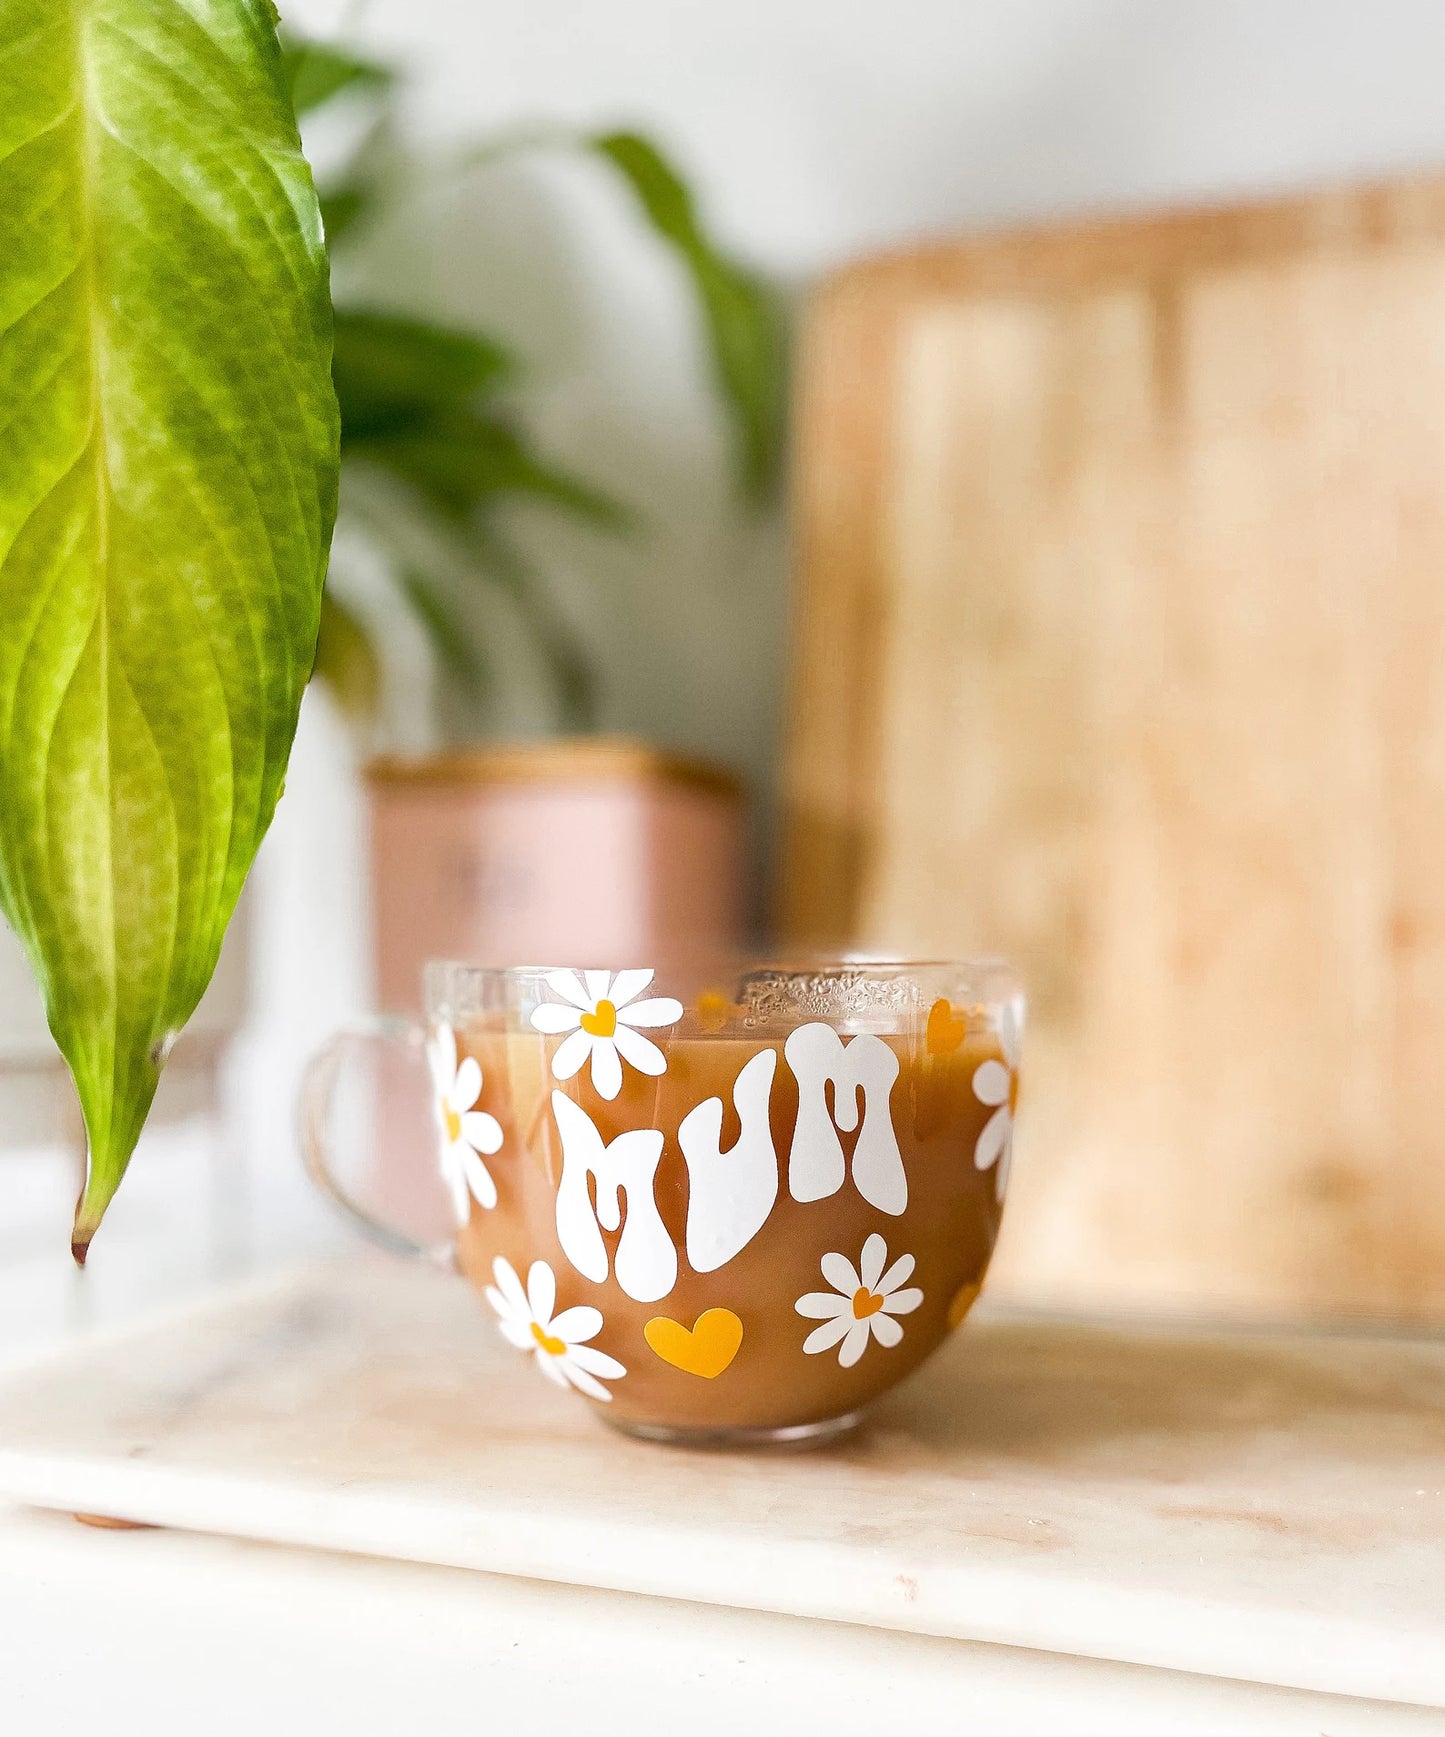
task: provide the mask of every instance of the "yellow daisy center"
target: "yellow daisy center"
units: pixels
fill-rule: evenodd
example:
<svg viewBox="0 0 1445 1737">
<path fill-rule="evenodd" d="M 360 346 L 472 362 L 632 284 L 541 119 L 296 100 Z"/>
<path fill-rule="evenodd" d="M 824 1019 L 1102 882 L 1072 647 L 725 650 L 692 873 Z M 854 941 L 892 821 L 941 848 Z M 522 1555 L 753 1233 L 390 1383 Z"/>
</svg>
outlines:
<svg viewBox="0 0 1445 1737">
<path fill-rule="evenodd" d="M 531 1332 L 539 1347 L 550 1356 L 560 1356 L 568 1349 L 564 1341 L 548 1334 L 539 1323 L 533 1322 L 531 1326 Z"/>
<path fill-rule="evenodd" d="M 460 1116 L 449 1103 L 443 1103 L 442 1108 L 443 1119 L 448 1141 L 454 1143 L 460 1139 L 462 1125 Z"/>
<path fill-rule="evenodd" d="M 613 1036 L 617 1026 L 617 1011 L 613 1002 L 604 998 L 598 1002 L 593 1013 L 582 1013 L 580 1022 L 582 1029 L 593 1037 L 605 1039 Z"/>
<path fill-rule="evenodd" d="M 881 1310 L 884 1300 L 882 1295 L 871 1292 L 868 1287 L 862 1286 L 854 1294 L 852 1300 L 852 1308 L 855 1318 L 859 1320 L 867 1319 Z"/>
</svg>

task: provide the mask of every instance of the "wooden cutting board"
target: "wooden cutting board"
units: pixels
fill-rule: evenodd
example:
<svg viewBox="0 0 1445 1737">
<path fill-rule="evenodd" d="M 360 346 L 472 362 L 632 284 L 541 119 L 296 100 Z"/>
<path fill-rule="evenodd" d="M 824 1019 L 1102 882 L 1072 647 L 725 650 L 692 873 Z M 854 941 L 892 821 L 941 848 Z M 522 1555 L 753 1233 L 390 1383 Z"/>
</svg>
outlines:
<svg viewBox="0 0 1445 1737">
<path fill-rule="evenodd" d="M 1439 1085 L 1445 1049 L 1445 180 L 1247 208 L 1030 233 L 927 249 L 858 265 L 824 287 L 810 310 L 803 349 L 799 458 L 800 583 L 786 776 L 782 917 L 790 941 L 917 955 L 1003 950 L 1025 964 L 1034 1005 L 1015 1183 L 995 1277 L 996 1293 L 1072 1304 L 1445 1318 L 1445 1125 Z"/>
<path fill-rule="evenodd" d="M 500 1340 L 482 1304 L 457 1280 L 374 1258 L 326 1265 L 141 1331 L 81 1347 L 0 1382 L 0 1498 L 215 1533 L 1154 1666 L 1260 1683 L 1445 1707 L 1445 1497 L 1439 1466 L 1445 1431 L 1445 1343 L 1171 1334 L 1014 1319 L 972 1320 L 936 1360 L 880 1405 L 863 1434 L 816 1454 L 725 1455 L 657 1448 L 617 1436 Z"/>
</svg>

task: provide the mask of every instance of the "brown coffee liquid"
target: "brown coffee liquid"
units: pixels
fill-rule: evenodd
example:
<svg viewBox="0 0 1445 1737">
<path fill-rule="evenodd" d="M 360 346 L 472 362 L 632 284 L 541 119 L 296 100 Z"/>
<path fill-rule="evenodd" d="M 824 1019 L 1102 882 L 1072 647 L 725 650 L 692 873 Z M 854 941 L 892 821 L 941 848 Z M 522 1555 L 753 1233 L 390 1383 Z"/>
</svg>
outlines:
<svg viewBox="0 0 1445 1737">
<path fill-rule="evenodd" d="M 688 1428 L 777 1427 L 843 1416 L 915 1368 L 961 1319 L 984 1274 L 1000 1224 L 994 1171 L 977 1169 L 974 1146 L 993 1111 L 973 1093 L 973 1074 L 986 1058 L 1002 1059 L 996 1035 L 960 1014 L 953 1047 L 940 1053 L 923 1039 L 884 1035 L 901 1063 L 889 1105 L 908 1183 L 906 1210 L 894 1217 L 868 1204 L 851 1179 L 851 1159 L 859 1130 L 838 1132 L 850 1169 L 841 1189 L 831 1197 L 801 1204 L 788 1193 L 788 1162 L 798 1110 L 798 1084 L 782 1051 L 787 1031 L 769 1037 L 708 1033 L 691 1014 L 670 1032 L 649 1032 L 667 1057 L 667 1072 L 653 1079 L 625 1066 L 621 1093 L 610 1103 L 594 1091 L 589 1068 L 559 1086 L 549 1068 L 560 1039 L 472 1027 L 458 1032 L 458 1050 L 475 1056 L 484 1070 L 480 1106 L 498 1117 L 506 1136 L 501 1151 L 485 1160 L 499 1188 L 498 1206 L 488 1212 L 475 1203 L 457 1244 L 461 1268 L 478 1286 L 492 1283 L 492 1259 L 505 1256 L 524 1280 L 531 1261 L 546 1260 L 557 1275 L 557 1310 L 585 1303 L 600 1310 L 605 1324 L 590 1344 L 622 1362 L 628 1374 L 608 1383 L 616 1419 Z M 630 1129 L 659 1129 L 666 1138 L 654 1185 L 657 1207 L 678 1251 L 678 1276 L 672 1292 L 656 1303 L 637 1302 L 618 1286 L 611 1263 L 621 1233 L 602 1233 L 609 1250 L 609 1277 L 595 1284 L 573 1269 L 557 1238 L 556 1205 L 564 1158 L 550 1099 L 557 1088 L 586 1110 L 605 1142 Z M 778 1053 L 768 1110 L 781 1181 L 771 1215 L 746 1247 L 715 1272 L 694 1273 L 686 1258 L 689 1173 L 678 1139 L 678 1124 L 706 1098 L 722 1099 L 724 1153 L 740 1135 L 732 1088 L 744 1065 L 766 1047 Z M 856 1366 L 841 1368 L 837 1348 L 804 1355 L 803 1342 L 820 1323 L 795 1312 L 797 1298 L 833 1289 L 819 1268 L 823 1255 L 836 1251 L 858 1268 L 865 1238 L 874 1231 L 887 1241 L 887 1266 L 906 1253 L 916 1260 L 907 1284 L 923 1289 L 923 1303 L 899 1319 L 903 1340 L 891 1348 L 871 1339 Z M 742 1343 L 724 1372 L 710 1379 L 674 1366 L 657 1354 L 644 1335 L 648 1322 L 665 1316 L 688 1330 L 710 1309 L 729 1309 L 742 1324 Z"/>
</svg>

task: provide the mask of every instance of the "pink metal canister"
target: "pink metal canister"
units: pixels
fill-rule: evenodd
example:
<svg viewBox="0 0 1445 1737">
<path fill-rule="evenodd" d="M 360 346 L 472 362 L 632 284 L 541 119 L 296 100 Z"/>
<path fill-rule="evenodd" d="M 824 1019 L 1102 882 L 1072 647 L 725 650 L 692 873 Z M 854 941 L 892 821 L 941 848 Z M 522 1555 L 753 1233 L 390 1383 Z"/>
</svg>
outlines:
<svg viewBox="0 0 1445 1737">
<path fill-rule="evenodd" d="M 728 955 L 742 943 L 745 822 L 739 784 L 729 773 L 711 764 L 676 757 L 626 740 L 596 739 L 495 747 L 412 758 L 382 757 L 369 765 L 376 987 L 381 1007 L 411 1011 L 421 1007 L 422 967 L 428 959 L 447 958 L 494 966 L 571 961 L 648 965 L 681 954 Z"/>
</svg>

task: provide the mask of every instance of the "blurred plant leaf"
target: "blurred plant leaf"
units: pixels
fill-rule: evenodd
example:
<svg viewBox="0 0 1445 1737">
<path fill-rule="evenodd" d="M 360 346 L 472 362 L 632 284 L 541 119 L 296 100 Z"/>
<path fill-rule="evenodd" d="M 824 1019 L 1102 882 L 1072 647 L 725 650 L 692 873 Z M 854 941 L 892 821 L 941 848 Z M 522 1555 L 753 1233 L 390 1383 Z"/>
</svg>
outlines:
<svg viewBox="0 0 1445 1737">
<path fill-rule="evenodd" d="M 348 309 L 337 312 L 334 376 L 341 409 L 343 453 L 389 470 L 447 516 L 459 520 L 479 511 L 503 494 L 539 496 L 590 522 L 616 530 L 626 523 L 629 515 L 608 496 L 540 459 L 511 422 L 476 405 L 475 400 L 506 377 L 512 364 L 501 347 L 480 335 L 376 310 Z"/>
<path fill-rule="evenodd" d="M 374 718 L 379 708 L 383 676 L 370 633 L 357 616 L 337 600 L 329 586 L 322 597 L 319 634 L 313 675 L 327 684 L 343 710 L 356 721 Z"/>
<path fill-rule="evenodd" d="M 287 86 L 296 115 L 301 117 L 322 106 L 345 90 L 363 90 L 378 94 L 386 92 L 394 83 L 397 74 L 391 67 L 350 53 L 333 45 L 302 39 L 288 33 L 283 43 L 282 62 Z"/>
<path fill-rule="evenodd" d="M 401 586 L 447 670 L 467 688 L 473 691 L 480 686 L 484 673 L 484 666 L 479 652 L 449 601 L 444 598 L 432 580 L 416 568 L 403 568 L 400 577 Z"/>
<path fill-rule="evenodd" d="M 321 591 L 336 505 L 338 414 L 330 379 L 331 315 L 317 201 L 291 113 L 269 0 L 157 6 L 153 0 L 0 0 L 0 417 L 5 427 L 0 510 L 0 900 L 37 970 L 54 1036 L 74 1075 L 88 1135 L 88 1171 L 72 1242 L 81 1259 L 128 1165 L 171 1044 L 205 990 L 244 879 L 274 812 L 316 647 Z"/>
<path fill-rule="evenodd" d="M 320 194 L 320 208 L 328 249 L 332 249 L 363 219 L 375 202 L 375 188 L 369 181 L 355 180 L 332 186 Z"/>
<path fill-rule="evenodd" d="M 560 727 L 583 731 L 596 725 L 596 692 L 590 653 L 570 624 L 556 608 L 540 576 L 524 562 L 488 517 L 458 521 L 431 511 L 409 486 L 387 473 L 369 475 L 361 487 L 356 472 L 348 472 L 345 487 L 346 515 L 386 557 L 418 619 L 434 644 L 443 665 L 471 693 L 480 689 L 488 677 L 487 663 L 462 606 L 466 594 L 491 585 L 507 594 L 552 680 L 557 698 Z"/>
<path fill-rule="evenodd" d="M 508 592 L 533 637 L 533 641 L 551 673 L 559 704 L 559 723 L 566 731 L 585 731 L 597 725 L 597 697 L 594 664 L 588 650 L 566 619 L 556 610 L 539 576 L 493 527 L 484 525 L 476 534 L 477 559 L 483 571 Z"/>
<path fill-rule="evenodd" d="M 481 335 L 377 310 L 354 307 L 337 309 L 333 375 L 341 407 L 344 442 L 423 425 L 436 410 L 456 406 L 498 383 L 510 371 L 510 360 L 501 347 Z"/>
<path fill-rule="evenodd" d="M 505 496 L 528 496 L 548 500 L 580 519 L 616 531 L 631 522 L 625 510 L 606 495 L 539 459 L 520 435 L 505 422 L 465 406 L 439 407 L 418 415 L 413 423 L 369 430 L 355 436 L 343 429 L 343 454 L 385 468 L 452 520 L 463 521 Z"/>
<path fill-rule="evenodd" d="M 586 522 L 614 531 L 632 527 L 635 518 L 614 499 L 540 458 L 514 417 L 486 398 L 514 374 L 504 348 L 479 334 L 365 307 L 338 310 L 334 377 L 342 411 L 344 453 L 375 486 L 378 472 L 397 485 L 452 543 L 445 582 L 396 533 L 395 515 L 373 514 L 372 535 L 388 550 L 397 582 L 449 673 L 469 689 L 481 682 L 484 667 L 455 596 L 467 573 L 503 587 L 520 613 L 553 675 L 568 725 L 583 727 L 595 711 L 594 675 L 585 649 L 551 603 L 541 578 L 498 538 L 492 510 L 502 499 L 524 497 L 551 503 Z M 551 124 L 512 129 L 453 160 L 473 166 L 534 149 L 589 150 L 624 177 L 655 232 L 680 256 L 698 298 L 716 382 L 734 428 L 741 476 L 757 499 L 769 493 L 779 469 L 786 395 L 786 331 L 779 302 L 763 280 L 726 256 L 708 237 L 685 182 L 653 143 L 630 131 L 587 138 Z M 343 51 L 311 49 L 317 64 L 306 68 L 299 43 L 290 62 L 300 98 L 309 107 L 356 85 L 389 95 L 389 70 Z M 382 183 L 373 173 L 377 129 L 322 200 L 330 244 L 341 242 L 371 209 Z"/>
<path fill-rule="evenodd" d="M 589 144 L 625 176 L 656 232 L 674 248 L 689 271 L 703 309 L 716 377 L 732 414 L 740 445 L 745 482 L 755 498 L 768 494 L 778 474 L 783 443 L 786 397 L 786 336 L 782 310 L 774 293 L 759 276 L 730 259 L 709 240 L 698 219 L 693 198 L 683 179 L 652 142 L 633 132 L 617 132 L 593 138 Z"/>
</svg>

